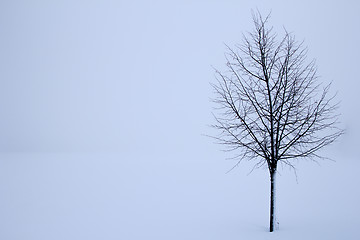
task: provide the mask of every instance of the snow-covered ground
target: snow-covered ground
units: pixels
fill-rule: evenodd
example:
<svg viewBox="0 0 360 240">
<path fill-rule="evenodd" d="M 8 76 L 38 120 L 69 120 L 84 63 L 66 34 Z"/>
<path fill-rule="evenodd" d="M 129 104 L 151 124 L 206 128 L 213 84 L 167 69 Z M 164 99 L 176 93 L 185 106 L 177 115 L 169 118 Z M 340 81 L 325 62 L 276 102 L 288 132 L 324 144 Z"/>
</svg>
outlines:
<svg viewBox="0 0 360 240">
<path fill-rule="evenodd" d="M 254 0 L 250 1 L 170 1 L 164 0 L 112 1 L 100 0 L 20 1 L 0 1 L 0 240 L 236 240 L 264 240 L 269 239 L 290 240 L 333 239 L 360 240 L 360 164 L 358 151 L 360 133 L 359 84 L 358 75 L 360 48 L 354 46 L 359 43 L 360 1 L 332 1 L 330 5 L 319 1 Z M 205 125 L 215 123 L 211 112 L 214 106 L 209 99 L 214 97 L 209 82 L 215 83 L 213 66 L 221 71 L 226 64 L 224 43 L 231 47 L 242 42 L 242 34 L 252 30 L 251 10 L 259 9 L 264 15 L 272 11 L 271 23 L 279 37 L 284 33 L 283 26 L 309 47 L 308 60 L 317 59 L 320 79 L 326 84 L 333 80 L 333 91 L 339 91 L 341 121 L 347 131 L 346 136 L 326 151 L 334 151 L 333 157 L 337 162 L 323 161 L 320 166 L 312 162 L 300 162 L 297 166 L 298 184 L 293 172 L 284 168 L 277 177 L 277 207 L 281 230 L 269 234 L 269 177 L 266 169 L 258 169 L 248 175 L 252 164 L 245 162 L 226 175 L 235 162 L 223 160 L 228 156 L 201 134 L 216 135 Z M 92 154 L 88 152 L 119 152 L 115 154 Z"/>
<path fill-rule="evenodd" d="M 170 156 L 150 156 L 111 154 L 44 154 L 1 154 L 0 165 L 0 239 L 52 240 L 105 239 L 158 239 L 202 239 L 207 240 L 214 239 L 262 239 L 360 239 L 358 228 L 360 224 L 360 176 L 358 172 L 360 164 L 356 159 L 337 159 L 337 162 L 321 162 L 321 166 L 311 162 L 298 163 L 298 184 L 293 172 L 284 168 L 278 178 L 278 211 L 281 229 L 273 234 L 268 232 L 269 179 L 266 170 L 258 169 L 248 175 L 249 170 L 247 162 L 226 175 L 225 171 L 233 164 L 214 157 L 181 154 Z"/>
</svg>

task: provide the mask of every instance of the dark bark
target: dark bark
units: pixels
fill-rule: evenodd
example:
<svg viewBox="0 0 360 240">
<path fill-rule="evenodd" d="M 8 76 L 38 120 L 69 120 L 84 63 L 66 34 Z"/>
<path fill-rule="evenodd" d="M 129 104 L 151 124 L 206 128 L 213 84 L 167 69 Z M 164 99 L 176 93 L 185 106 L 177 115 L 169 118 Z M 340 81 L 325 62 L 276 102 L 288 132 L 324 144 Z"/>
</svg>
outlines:
<svg viewBox="0 0 360 240">
<path fill-rule="evenodd" d="M 272 232 L 275 230 L 276 218 L 276 214 L 275 209 L 276 205 L 276 175 L 275 177 L 276 171 L 273 171 L 270 175 L 270 180 L 271 184 L 270 191 L 270 232 Z"/>
</svg>

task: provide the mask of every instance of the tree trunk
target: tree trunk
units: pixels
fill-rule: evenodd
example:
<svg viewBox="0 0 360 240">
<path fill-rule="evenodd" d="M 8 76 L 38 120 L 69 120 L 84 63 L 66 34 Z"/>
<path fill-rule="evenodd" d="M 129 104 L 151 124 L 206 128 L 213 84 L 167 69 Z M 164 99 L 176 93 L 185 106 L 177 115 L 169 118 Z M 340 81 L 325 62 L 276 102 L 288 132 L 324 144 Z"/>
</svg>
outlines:
<svg viewBox="0 0 360 240">
<path fill-rule="evenodd" d="M 275 170 L 270 173 L 271 188 L 270 195 L 270 232 L 274 232 L 273 231 L 278 229 L 278 224 L 276 213 L 276 170 Z"/>
</svg>

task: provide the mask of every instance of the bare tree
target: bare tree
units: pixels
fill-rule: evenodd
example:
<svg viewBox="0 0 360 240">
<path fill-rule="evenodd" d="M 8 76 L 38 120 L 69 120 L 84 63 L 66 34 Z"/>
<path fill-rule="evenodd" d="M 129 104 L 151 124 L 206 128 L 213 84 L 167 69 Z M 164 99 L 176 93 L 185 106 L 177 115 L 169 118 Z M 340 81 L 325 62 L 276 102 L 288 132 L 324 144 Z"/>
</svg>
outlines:
<svg viewBox="0 0 360 240">
<path fill-rule="evenodd" d="M 274 231 L 278 225 L 275 212 L 276 180 L 276 175 L 279 163 L 293 167 L 292 159 L 307 158 L 315 160 L 321 157 L 317 151 L 334 142 L 344 132 L 338 126 L 337 103 L 333 103 L 335 95 L 329 96 L 330 84 L 324 87 L 317 77 L 315 61 L 306 61 L 307 50 L 302 42 L 298 43 L 292 34 L 285 31 L 284 36 L 280 38 L 274 33 L 273 28 L 267 26 L 269 17 L 263 18 L 260 13 L 253 14 L 254 30 L 243 36 L 243 43 L 232 48 L 228 47 L 226 71 L 221 72 L 216 70 L 217 83 L 213 85 L 216 95 L 214 101 L 217 107 L 214 115 L 216 120 L 214 127 L 220 131 L 219 136 L 215 137 L 220 143 L 225 145 L 227 149 L 236 151 L 237 166 L 242 159 L 249 159 L 254 161 L 254 168 L 267 166 L 269 172 L 271 185 L 270 202 L 270 232 Z"/>
</svg>

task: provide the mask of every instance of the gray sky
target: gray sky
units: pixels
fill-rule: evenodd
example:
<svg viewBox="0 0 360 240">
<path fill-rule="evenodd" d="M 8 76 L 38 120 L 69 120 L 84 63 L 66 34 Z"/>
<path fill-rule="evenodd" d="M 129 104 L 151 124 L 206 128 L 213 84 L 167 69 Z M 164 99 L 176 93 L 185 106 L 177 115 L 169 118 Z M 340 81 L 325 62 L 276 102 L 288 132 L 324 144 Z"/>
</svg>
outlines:
<svg viewBox="0 0 360 240">
<path fill-rule="evenodd" d="M 208 142 L 201 134 L 210 132 L 206 125 L 212 123 L 210 98 L 213 94 L 208 82 L 214 81 L 213 66 L 221 69 L 225 61 L 223 55 L 225 49 L 223 42 L 231 45 L 240 41 L 242 32 L 252 30 L 251 9 L 257 8 L 264 13 L 272 10 L 271 22 L 280 33 L 284 25 L 309 47 L 309 58 L 316 57 L 322 81 L 334 81 L 333 89 L 339 90 L 339 97 L 342 101 L 342 118 L 350 133 L 342 140 L 351 143 L 349 138 L 360 133 L 358 125 L 359 107 L 357 97 L 360 84 L 357 75 L 360 35 L 358 29 L 360 7 L 357 1 L 299 1 L 291 3 L 287 1 L 0 1 L 0 107 L 1 111 L 0 126 L 0 152 L 60 152 L 117 151 L 124 152 L 138 150 L 158 151 L 166 149 L 170 152 L 176 149 L 206 149 Z"/>
</svg>

